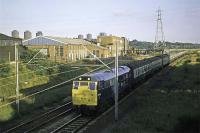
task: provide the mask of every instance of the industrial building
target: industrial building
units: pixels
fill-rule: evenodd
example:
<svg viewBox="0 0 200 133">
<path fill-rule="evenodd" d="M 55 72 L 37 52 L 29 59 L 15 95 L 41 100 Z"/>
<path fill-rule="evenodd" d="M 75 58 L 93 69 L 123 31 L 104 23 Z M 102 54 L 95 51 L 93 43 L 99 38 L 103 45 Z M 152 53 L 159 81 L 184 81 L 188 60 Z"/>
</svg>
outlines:
<svg viewBox="0 0 200 133">
<path fill-rule="evenodd" d="M 11 37 L 0 33 L 0 59 L 3 60 L 10 61 L 14 61 L 15 57 L 15 44 L 21 45 L 22 43 L 22 39 L 18 38 Z"/>
<path fill-rule="evenodd" d="M 83 39 L 66 38 L 62 37 L 44 36 L 38 36 L 35 38 L 23 41 L 23 45 L 31 49 L 37 49 L 39 50 L 43 53 L 48 56 L 50 60 L 52 60 L 60 62 L 72 62 L 86 58 L 88 58 L 93 57 L 91 53 L 92 53 L 96 56 L 101 58 L 105 58 L 109 56 L 108 53 L 108 49 L 104 47 L 100 46 L 97 45 L 91 42 L 87 41 Z"/>
<path fill-rule="evenodd" d="M 124 37 L 119 37 L 111 35 L 107 36 L 106 33 L 100 33 L 99 37 L 98 35 L 97 38 L 97 42 L 101 44 L 101 46 L 105 47 L 109 49 L 109 56 L 115 56 L 116 50 L 116 46 L 117 44 L 117 48 L 119 52 L 119 55 L 125 55 L 127 52 L 129 44 L 129 41 Z"/>
</svg>

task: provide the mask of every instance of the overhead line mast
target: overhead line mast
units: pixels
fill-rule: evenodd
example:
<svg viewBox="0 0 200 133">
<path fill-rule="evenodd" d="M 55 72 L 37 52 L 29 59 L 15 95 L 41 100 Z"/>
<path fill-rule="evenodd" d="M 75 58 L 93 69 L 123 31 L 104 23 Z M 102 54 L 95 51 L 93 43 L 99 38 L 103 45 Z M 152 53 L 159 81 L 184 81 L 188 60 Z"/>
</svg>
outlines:
<svg viewBox="0 0 200 133">
<path fill-rule="evenodd" d="M 16 73 L 16 100 L 17 110 L 18 114 L 20 110 L 19 107 L 19 103 L 20 105 L 19 100 L 19 56 L 18 49 L 18 45 L 19 44 L 15 43 L 15 59 Z"/>
</svg>

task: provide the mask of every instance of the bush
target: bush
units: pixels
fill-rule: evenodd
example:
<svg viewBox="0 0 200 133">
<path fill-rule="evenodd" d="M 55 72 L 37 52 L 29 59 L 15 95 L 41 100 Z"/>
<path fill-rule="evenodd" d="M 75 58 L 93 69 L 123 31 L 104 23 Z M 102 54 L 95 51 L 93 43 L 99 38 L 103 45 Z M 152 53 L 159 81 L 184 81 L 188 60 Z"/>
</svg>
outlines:
<svg viewBox="0 0 200 133">
<path fill-rule="evenodd" d="M 196 61 L 199 62 L 200 62 L 200 58 L 197 58 Z"/>
<path fill-rule="evenodd" d="M 31 60 L 31 58 L 35 55 L 33 54 L 37 54 L 35 52 L 28 50 L 24 51 L 20 54 L 20 59 L 24 62 L 29 62 L 27 61 Z"/>
<path fill-rule="evenodd" d="M 84 64 L 96 64 L 96 60 L 84 59 L 82 60 Z"/>
<path fill-rule="evenodd" d="M 20 54 L 20 58 L 22 61 L 27 63 L 28 62 L 37 54 L 37 57 L 35 58 L 44 58 L 48 57 L 42 54 L 43 53 L 38 53 L 38 51 L 35 51 L 27 49 L 25 50 Z"/>
<path fill-rule="evenodd" d="M 185 61 L 184 64 L 186 64 L 191 63 L 191 59 L 190 61 L 189 59 Z"/>
<path fill-rule="evenodd" d="M 63 72 L 70 69 L 71 71 L 71 67 L 70 67 L 67 65 L 63 65 L 65 64 L 58 66 L 58 72 Z"/>
<path fill-rule="evenodd" d="M 1 66 L 0 64 L 0 77 L 7 77 L 9 74 L 11 70 L 10 65 L 11 64 L 6 64 L 6 62 L 2 60 L 0 62 Z"/>
<path fill-rule="evenodd" d="M 0 69 L 0 77 L 7 77 L 8 76 L 10 71 L 10 67 L 8 66 L 9 67 L 1 68 Z"/>
</svg>

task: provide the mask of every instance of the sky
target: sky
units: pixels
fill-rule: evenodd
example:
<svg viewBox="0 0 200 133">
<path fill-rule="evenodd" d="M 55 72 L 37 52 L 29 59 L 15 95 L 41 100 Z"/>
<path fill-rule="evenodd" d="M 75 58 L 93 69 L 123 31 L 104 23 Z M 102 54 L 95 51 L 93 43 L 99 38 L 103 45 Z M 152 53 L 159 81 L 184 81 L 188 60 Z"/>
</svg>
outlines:
<svg viewBox="0 0 200 133">
<path fill-rule="evenodd" d="M 34 38 L 37 31 L 42 31 L 45 36 L 48 35 L 66 37 L 77 37 L 79 33 L 85 35 L 90 32 L 95 37 L 101 32 L 105 32 L 109 35 L 110 34 L 120 36 L 124 36 L 131 40 L 135 39 L 145 41 L 149 41 L 153 42 L 155 38 L 156 28 L 156 21 L 157 17 L 156 10 L 161 7 L 162 13 L 163 28 L 166 41 L 177 42 L 175 41 L 184 42 L 200 43 L 200 0 L 0 0 L 0 33 L 11 35 L 11 30 L 18 30 L 20 33 L 20 37 L 23 38 L 23 32 L 27 30 L 31 31 Z"/>
</svg>

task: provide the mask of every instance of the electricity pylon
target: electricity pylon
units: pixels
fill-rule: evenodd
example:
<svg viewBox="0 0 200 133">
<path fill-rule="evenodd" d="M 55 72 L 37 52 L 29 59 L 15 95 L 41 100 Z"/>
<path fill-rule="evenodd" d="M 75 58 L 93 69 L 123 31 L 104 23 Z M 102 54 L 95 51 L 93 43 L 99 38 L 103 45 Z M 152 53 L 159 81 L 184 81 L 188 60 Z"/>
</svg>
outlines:
<svg viewBox="0 0 200 133">
<path fill-rule="evenodd" d="M 163 50 L 164 49 L 166 45 L 165 42 L 165 38 L 163 29 L 162 16 L 161 10 L 160 7 L 157 11 L 157 20 L 156 31 L 155 40 L 153 48 L 155 50 Z"/>
</svg>

